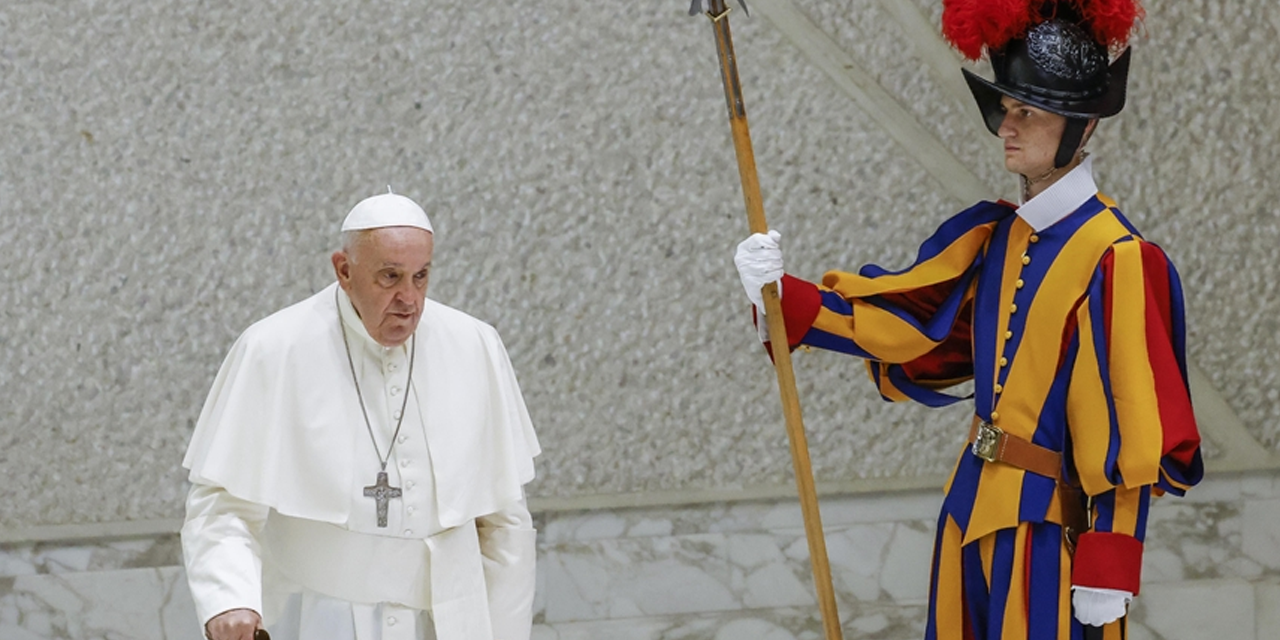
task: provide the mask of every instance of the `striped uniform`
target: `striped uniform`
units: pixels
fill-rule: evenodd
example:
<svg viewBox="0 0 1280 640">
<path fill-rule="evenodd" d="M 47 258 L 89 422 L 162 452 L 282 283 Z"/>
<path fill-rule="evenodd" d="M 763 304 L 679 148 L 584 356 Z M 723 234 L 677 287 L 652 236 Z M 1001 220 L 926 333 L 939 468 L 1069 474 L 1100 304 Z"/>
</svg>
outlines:
<svg viewBox="0 0 1280 640">
<path fill-rule="evenodd" d="M 1183 301 L 1178 275 L 1160 247 L 1145 241 L 1107 198 L 1094 188 L 1084 194 L 1083 202 L 1037 232 L 1009 203 L 982 202 L 946 221 L 921 247 L 915 263 L 894 273 L 869 264 L 858 273 L 828 272 L 820 285 L 784 275 L 783 313 L 791 346 L 808 345 L 863 357 L 884 399 L 942 406 L 962 399 L 942 393 L 945 388 L 973 378 L 975 413 L 1005 432 L 1063 454 L 1063 475 L 1078 481 L 1091 500 L 1092 530 L 1081 535 L 1073 560 L 1061 538 L 1062 508 L 1054 479 L 999 462 L 987 462 L 964 449 L 947 484 L 932 567 L 928 639 L 1081 638 L 1082 628 L 1070 613 L 1071 585 L 1138 591 L 1148 501 L 1152 492 L 1182 494 L 1202 477 L 1198 435 L 1190 403 L 1184 355 Z M 1120 638 L 1124 621 L 1106 626 L 1106 638 Z"/>
</svg>

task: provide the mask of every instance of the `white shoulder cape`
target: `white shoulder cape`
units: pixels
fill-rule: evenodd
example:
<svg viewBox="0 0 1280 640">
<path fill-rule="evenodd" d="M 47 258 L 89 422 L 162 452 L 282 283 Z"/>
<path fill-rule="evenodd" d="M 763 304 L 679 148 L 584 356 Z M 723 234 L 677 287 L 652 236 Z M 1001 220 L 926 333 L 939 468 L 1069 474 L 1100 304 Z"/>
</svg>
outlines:
<svg viewBox="0 0 1280 640">
<path fill-rule="evenodd" d="M 368 438 L 346 359 L 335 302 L 335 284 L 252 325 L 236 341 L 218 373 L 195 428 L 184 462 L 192 482 L 222 487 L 236 497 L 271 507 L 282 514 L 337 524 L 347 523 L 351 502 L 350 490 L 357 468 L 372 478 L 376 460 L 354 461 L 355 438 Z M 505 349 L 494 327 L 446 306 L 427 299 L 418 329 L 414 379 L 418 405 L 423 407 L 436 487 L 438 514 L 441 525 L 449 528 L 497 511 L 522 497 L 522 486 L 534 477 L 533 458 L 541 451 Z"/>
</svg>

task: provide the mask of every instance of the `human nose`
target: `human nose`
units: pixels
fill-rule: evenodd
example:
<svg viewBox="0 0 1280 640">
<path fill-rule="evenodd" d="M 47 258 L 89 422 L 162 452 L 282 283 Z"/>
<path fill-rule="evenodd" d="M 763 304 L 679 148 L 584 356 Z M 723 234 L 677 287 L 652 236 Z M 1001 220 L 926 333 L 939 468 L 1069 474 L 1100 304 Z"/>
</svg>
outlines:
<svg viewBox="0 0 1280 640">
<path fill-rule="evenodd" d="M 1008 139 L 1016 136 L 1017 131 L 1010 122 L 1011 115 L 1007 111 L 1001 119 L 1001 123 L 997 130 L 997 136 L 1003 139 Z"/>
<path fill-rule="evenodd" d="M 400 302 L 408 304 L 413 302 L 417 297 L 417 290 L 413 283 L 412 278 L 403 278 L 396 286 L 394 292 L 394 297 Z"/>
</svg>

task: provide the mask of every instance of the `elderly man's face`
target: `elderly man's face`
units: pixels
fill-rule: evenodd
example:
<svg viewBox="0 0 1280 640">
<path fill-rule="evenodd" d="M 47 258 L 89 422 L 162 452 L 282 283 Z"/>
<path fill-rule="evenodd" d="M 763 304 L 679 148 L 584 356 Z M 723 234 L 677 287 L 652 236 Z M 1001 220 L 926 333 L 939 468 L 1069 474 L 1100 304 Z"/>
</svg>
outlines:
<svg viewBox="0 0 1280 640">
<path fill-rule="evenodd" d="M 371 337 L 384 346 L 397 346 L 404 343 L 415 331 L 423 309 L 433 251 L 433 234 L 415 227 L 386 227 L 362 232 L 350 246 L 333 254 L 332 259 L 339 284 L 347 294 Z"/>
</svg>

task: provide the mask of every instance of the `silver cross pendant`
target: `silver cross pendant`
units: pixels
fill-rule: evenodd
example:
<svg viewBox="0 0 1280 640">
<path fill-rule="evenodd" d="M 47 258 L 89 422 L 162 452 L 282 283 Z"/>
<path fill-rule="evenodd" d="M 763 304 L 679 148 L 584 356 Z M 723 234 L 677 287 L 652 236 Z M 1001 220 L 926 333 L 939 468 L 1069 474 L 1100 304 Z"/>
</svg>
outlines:
<svg viewBox="0 0 1280 640">
<path fill-rule="evenodd" d="M 391 498 L 399 498 L 403 495 L 401 488 L 389 486 L 388 475 L 384 470 L 377 474 L 377 482 L 373 485 L 364 487 L 363 495 L 374 499 L 376 503 L 377 526 L 381 528 L 387 528 L 388 510 L 388 503 Z"/>
</svg>

